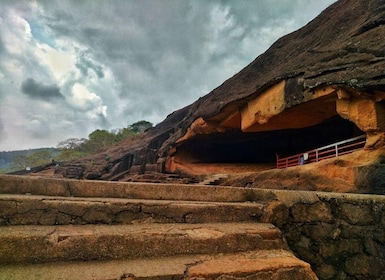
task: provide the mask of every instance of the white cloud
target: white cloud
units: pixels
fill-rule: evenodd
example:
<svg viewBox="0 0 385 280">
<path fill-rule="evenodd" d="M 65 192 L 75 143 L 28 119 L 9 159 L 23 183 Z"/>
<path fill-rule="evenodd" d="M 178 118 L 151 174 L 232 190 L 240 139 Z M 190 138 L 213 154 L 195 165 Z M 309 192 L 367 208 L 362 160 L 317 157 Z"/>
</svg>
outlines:
<svg viewBox="0 0 385 280">
<path fill-rule="evenodd" d="M 77 83 L 73 86 L 72 91 L 71 102 L 73 106 L 82 110 L 86 111 L 90 110 L 93 112 L 101 113 L 105 117 L 107 116 L 106 111 L 106 107 L 102 105 L 103 103 L 101 97 L 92 92 L 89 91 L 84 85 Z"/>
<path fill-rule="evenodd" d="M 55 49 L 45 44 L 41 44 L 37 43 L 37 47 L 35 50 L 36 59 L 40 60 L 40 63 L 45 64 L 47 68 L 51 71 L 53 75 L 60 84 L 63 83 L 63 79 L 65 79 L 69 72 L 74 70 L 74 66 L 76 58 L 72 52 Z"/>
<path fill-rule="evenodd" d="M 12 8 L 3 20 L 2 18 L 1 24 L 2 36 L 2 40 L 8 52 L 15 55 L 19 55 L 23 53 L 28 46 L 29 41 L 30 41 L 32 36 L 30 27 L 27 21 L 16 13 Z"/>
</svg>

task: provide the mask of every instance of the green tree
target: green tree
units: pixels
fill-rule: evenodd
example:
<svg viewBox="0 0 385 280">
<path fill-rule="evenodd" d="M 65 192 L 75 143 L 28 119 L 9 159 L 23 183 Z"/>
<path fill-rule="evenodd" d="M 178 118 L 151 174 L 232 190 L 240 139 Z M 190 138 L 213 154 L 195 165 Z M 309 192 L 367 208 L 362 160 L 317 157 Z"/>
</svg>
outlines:
<svg viewBox="0 0 385 280">
<path fill-rule="evenodd" d="M 88 139 L 84 144 L 86 151 L 91 153 L 96 152 L 103 148 L 110 146 L 115 143 L 115 135 L 111 132 L 104 130 L 100 130 L 98 129 L 89 134 Z"/>
<path fill-rule="evenodd" d="M 128 128 L 124 128 L 122 129 L 118 129 L 112 132 L 115 134 L 115 142 L 119 142 L 127 138 L 136 134 L 132 129 Z"/>
<path fill-rule="evenodd" d="M 15 156 L 12 161 L 11 166 L 11 170 L 15 171 L 20 170 L 22 170 L 29 166 L 27 158 L 28 156 L 24 154 L 20 154 L 20 155 Z"/>
<path fill-rule="evenodd" d="M 57 148 L 61 149 L 70 150 L 81 149 L 83 144 L 88 140 L 84 138 L 69 138 L 69 139 L 59 142 L 59 145 L 58 143 Z"/>
<path fill-rule="evenodd" d="M 86 155 L 88 154 L 83 151 L 82 151 L 75 149 L 61 149 L 59 153 L 55 158 L 56 161 L 67 161 L 76 159 Z"/>
<path fill-rule="evenodd" d="M 153 124 L 150 122 L 144 120 L 140 120 L 142 121 L 139 121 L 130 125 L 129 127 L 133 132 L 137 133 L 141 133 L 147 130 L 148 129 L 153 127 Z"/>
<path fill-rule="evenodd" d="M 27 155 L 23 154 L 17 155 L 13 160 L 11 165 L 12 170 L 20 170 L 24 169 L 28 167 L 33 167 L 42 165 L 50 163 L 54 157 L 52 151 L 48 150 L 40 150 Z"/>
<path fill-rule="evenodd" d="M 88 140 L 84 138 L 70 138 L 68 139 L 60 142 L 57 146 L 57 147 L 60 151 L 60 153 L 56 156 L 56 160 L 59 161 L 67 161 L 82 157 L 83 156 L 87 155 L 87 153 L 84 148 L 84 144 Z"/>
<path fill-rule="evenodd" d="M 123 140 L 127 138 L 143 132 L 152 127 L 153 127 L 153 123 L 143 120 L 132 124 L 125 128 L 112 130 L 113 131 L 102 130 L 98 129 L 92 132 L 88 135 L 88 139 L 82 138 L 70 138 L 66 140 L 60 142 L 57 147 L 60 151 L 59 155 L 56 156 L 56 159 L 60 161 L 65 161 L 74 159 L 94 153 L 98 152 L 102 149 L 110 146 Z"/>
</svg>

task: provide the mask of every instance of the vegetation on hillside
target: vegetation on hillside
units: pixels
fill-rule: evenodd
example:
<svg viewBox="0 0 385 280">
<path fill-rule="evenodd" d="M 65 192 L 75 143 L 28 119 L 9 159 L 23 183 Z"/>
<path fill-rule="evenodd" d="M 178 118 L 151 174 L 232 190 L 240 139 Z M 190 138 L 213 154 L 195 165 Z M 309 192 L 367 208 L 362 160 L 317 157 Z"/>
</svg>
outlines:
<svg viewBox="0 0 385 280">
<path fill-rule="evenodd" d="M 85 138 L 70 138 L 59 143 L 56 148 L 48 148 L 9 152 L 0 152 L 0 163 L 3 163 L 0 167 L 0 173 L 5 173 L 25 169 L 28 167 L 38 166 L 51 163 L 54 159 L 55 162 L 68 161 L 95 153 L 127 138 L 143 132 L 152 127 L 153 123 L 143 120 L 132 124 L 125 128 L 117 129 L 110 131 L 97 129 L 89 134 L 87 139 Z"/>
</svg>

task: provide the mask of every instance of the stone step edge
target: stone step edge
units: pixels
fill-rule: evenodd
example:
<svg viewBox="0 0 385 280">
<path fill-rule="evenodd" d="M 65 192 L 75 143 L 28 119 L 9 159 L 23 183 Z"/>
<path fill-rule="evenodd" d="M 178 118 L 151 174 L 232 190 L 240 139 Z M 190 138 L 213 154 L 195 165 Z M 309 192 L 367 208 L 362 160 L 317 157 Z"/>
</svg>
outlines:
<svg viewBox="0 0 385 280">
<path fill-rule="evenodd" d="M 301 274 L 309 277 L 305 278 L 296 277 L 295 279 L 317 279 L 311 269 L 309 264 L 298 259 L 290 251 L 284 250 L 261 250 L 259 251 L 250 251 L 232 254 L 202 255 L 184 255 L 169 257 L 134 260 L 95 261 L 75 262 L 64 262 L 36 264 L 4 265 L 0 266 L 0 279 L 11 279 L 15 280 L 34 279 L 44 280 L 61 279 L 81 280 L 94 279 L 104 280 L 119 279 L 163 279 L 186 279 L 199 277 L 205 279 L 214 277 L 219 274 L 234 277 L 245 277 L 260 274 L 286 273 L 296 269 L 300 275 Z"/>
<path fill-rule="evenodd" d="M 50 202 L 97 202 L 104 203 L 102 202 L 117 203 L 144 204 L 148 203 L 153 204 L 165 205 L 174 204 L 203 205 L 217 205 L 232 206 L 237 205 L 258 206 L 265 207 L 265 204 L 260 203 L 251 201 L 238 201 L 230 202 L 226 201 L 184 200 L 171 200 L 164 199 L 160 200 L 156 199 L 131 198 L 103 197 L 93 197 L 71 196 L 57 196 L 45 195 L 23 194 L 4 194 L 0 193 L 0 200 L 12 200 L 16 201 L 29 200 L 38 200 Z"/>
<path fill-rule="evenodd" d="M 211 223 L 209 224 L 150 224 L 128 225 L 98 225 L 38 226 L 10 226 L 0 228 L 0 244 L 2 244 L 0 252 L 0 264 L 19 263 L 36 263 L 60 261 L 99 260 L 122 259 L 135 259 L 166 256 L 189 254 L 232 253 L 257 249 L 288 249 L 279 229 L 271 224 L 255 223 Z"/>
<path fill-rule="evenodd" d="M 264 201 L 269 201 L 275 198 L 274 192 L 262 192 L 255 189 L 247 188 L 239 188 L 227 186 L 212 186 L 191 184 L 177 184 L 118 182 L 87 180 L 63 179 L 29 176 L 0 175 L 0 193 L 5 194 L 26 194 L 37 195 L 77 197 L 103 197 L 120 198 L 143 199 L 166 200 L 210 201 L 225 202 Z"/>
<path fill-rule="evenodd" d="M 265 205 L 249 202 L 212 202 L 190 201 L 160 200 L 127 199 L 113 198 L 100 198 L 62 197 L 9 194 L 0 194 L 0 226 L 17 225 L 54 225 L 77 224 L 127 224 L 147 222 L 168 223 L 192 223 L 215 222 L 245 222 L 258 221 L 264 213 Z"/>
</svg>

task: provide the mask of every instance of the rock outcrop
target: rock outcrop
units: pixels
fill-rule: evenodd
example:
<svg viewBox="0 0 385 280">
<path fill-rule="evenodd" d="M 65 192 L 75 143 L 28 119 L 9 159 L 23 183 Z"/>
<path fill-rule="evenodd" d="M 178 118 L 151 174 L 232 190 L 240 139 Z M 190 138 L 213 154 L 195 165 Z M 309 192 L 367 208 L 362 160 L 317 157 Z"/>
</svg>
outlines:
<svg viewBox="0 0 385 280">
<path fill-rule="evenodd" d="M 172 113 L 162 122 L 138 137 L 129 139 L 96 155 L 72 162 L 58 171 L 65 176 L 93 179 L 118 180 L 128 174 L 138 174 L 148 172 L 193 173 L 193 165 L 215 163 L 218 167 L 222 164 L 258 164 L 274 166 L 276 154 L 290 155 L 363 134 L 367 137 L 366 150 L 381 150 L 385 145 L 385 5 L 384 1 L 340 0 L 328 8 L 304 27 L 278 40 L 263 54 L 238 73 L 208 94 L 190 105 Z M 353 176 L 346 182 L 352 186 L 357 179 Z M 375 153 L 378 157 L 371 160 L 377 163 L 382 153 Z M 334 172 L 332 177 L 338 176 L 338 171 Z M 355 168 L 362 163 L 357 162 Z"/>
</svg>

